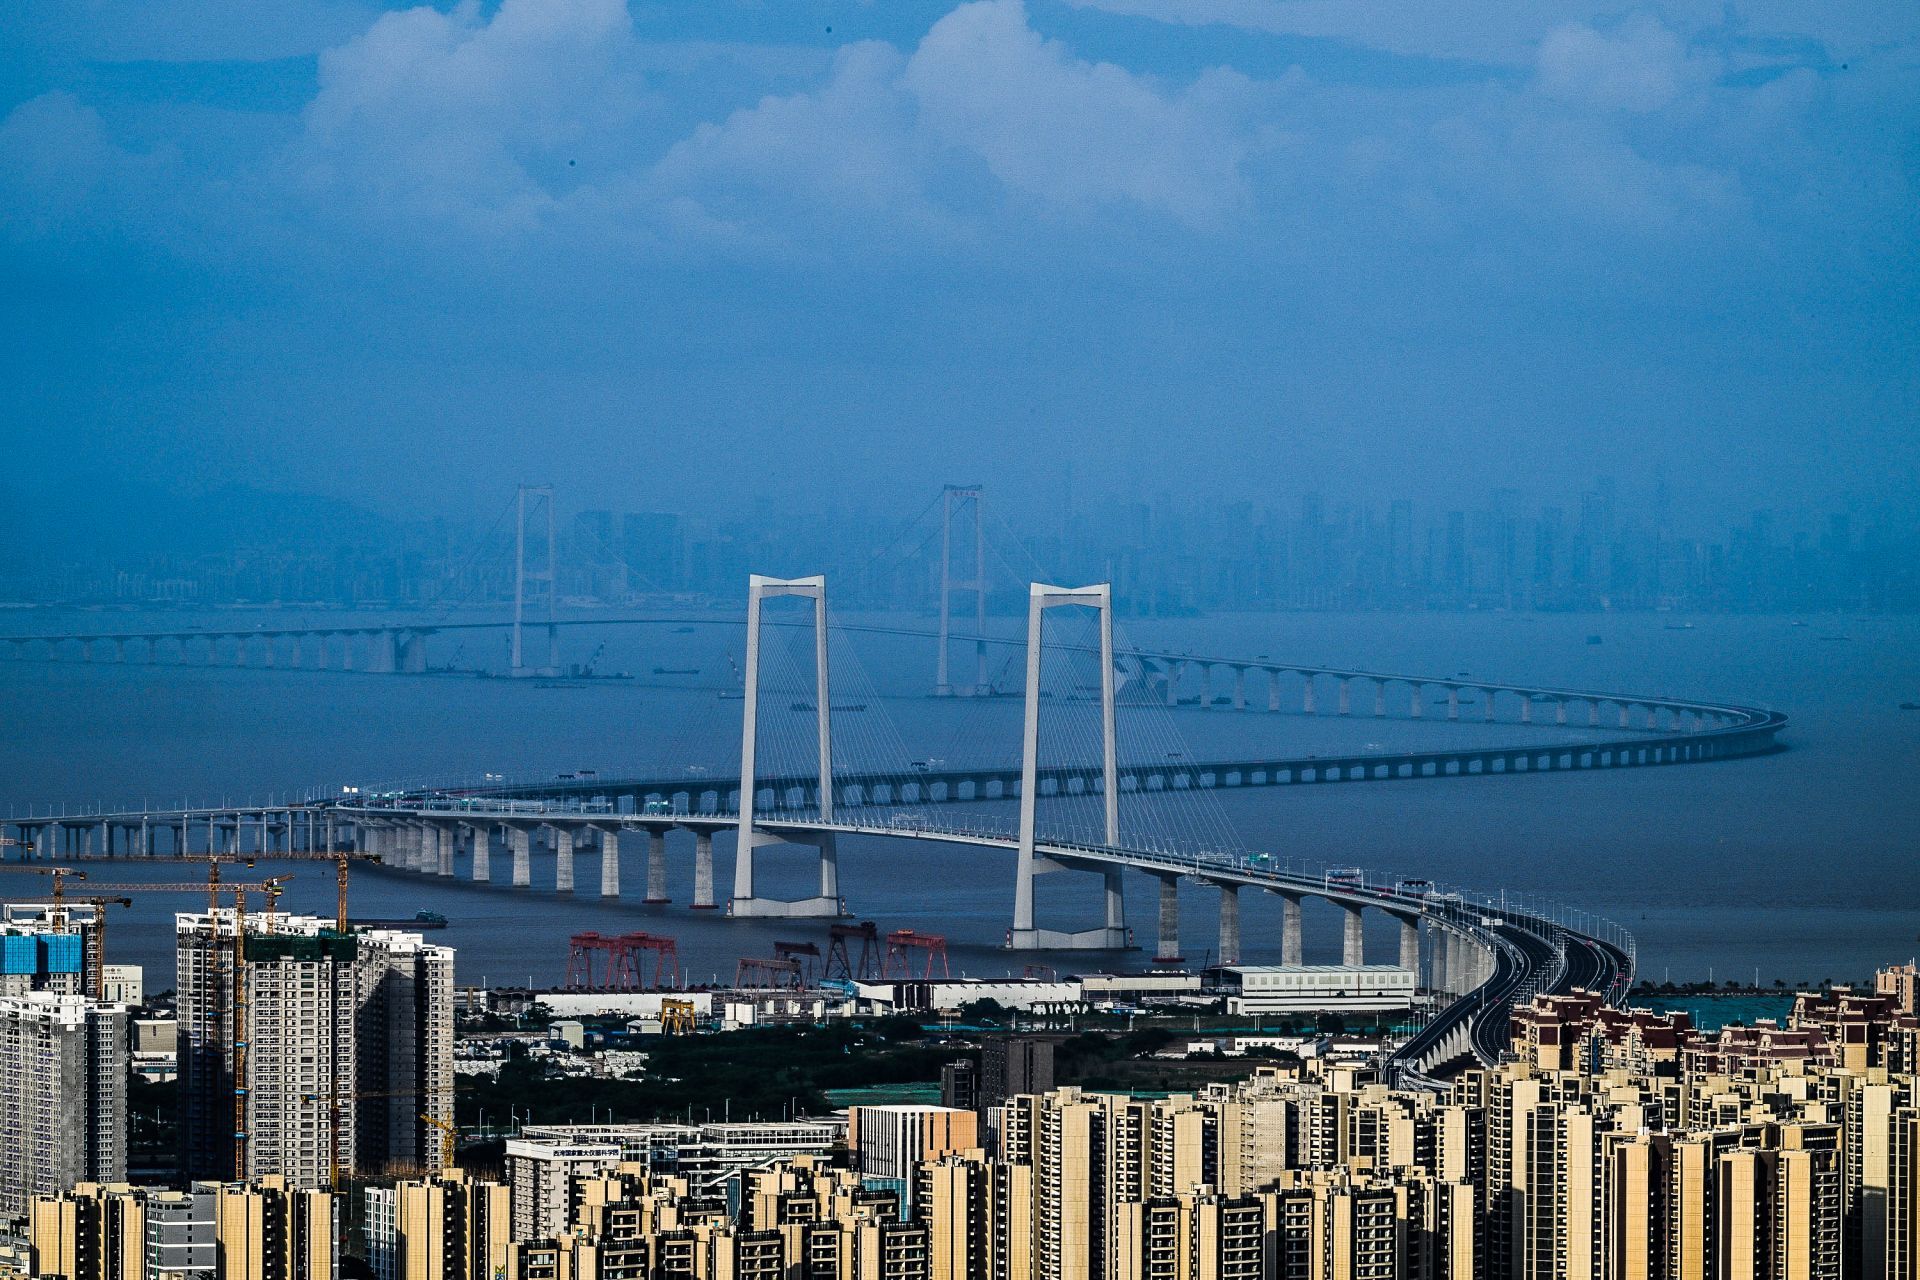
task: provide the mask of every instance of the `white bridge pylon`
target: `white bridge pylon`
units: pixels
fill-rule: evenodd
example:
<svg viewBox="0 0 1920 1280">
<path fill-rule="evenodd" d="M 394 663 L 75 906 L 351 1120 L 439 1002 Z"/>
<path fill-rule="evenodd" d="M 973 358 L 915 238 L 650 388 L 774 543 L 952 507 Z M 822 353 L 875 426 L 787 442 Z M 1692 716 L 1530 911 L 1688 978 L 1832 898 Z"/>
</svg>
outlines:
<svg viewBox="0 0 1920 1280">
<path fill-rule="evenodd" d="M 770 845 L 799 842 L 760 829 L 755 821 L 757 804 L 756 762 L 762 603 L 771 597 L 798 597 L 812 599 L 815 643 L 815 698 L 818 752 L 817 815 L 823 825 L 834 820 L 828 635 L 826 615 L 826 581 L 823 575 L 794 579 L 750 575 L 746 630 L 741 763 L 733 895 L 727 911 L 735 917 L 836 917 L 848 914 L 838 888 L 836 834 L 825 830 L 805 840 L 819 851 L 819 894 L 814 897 L 789 901 L 756 896 L 753 858 L 757 849 Z"/>
<path fill-rule="evenodd" d="M 1045 612 L 1051 608 L 1088 607 L 1099 612 L 1099 626 L 1104 842 L 1109 848 L 1119 845 L 1119 803 L 1111 584 L 1071 588 L 1031 583 L 1026 650 L 1026 674 L 1014 923 L 1008 934 L 1008 947 L 1017 950 L 1068 949 L 1120 949 L 1130 945 L 1124 910 L 1123 868 L 1117 865 L 1102 869 L 1105 893 L 1105 923 L 1101 927 L 1077 931 L 1042 929 L 1035 924 L 1035 877 L 1042 873 L 1073 869 L 1057 860 L 1039 855 L 1036 845 L 1041 662 Z"/>
</svg>

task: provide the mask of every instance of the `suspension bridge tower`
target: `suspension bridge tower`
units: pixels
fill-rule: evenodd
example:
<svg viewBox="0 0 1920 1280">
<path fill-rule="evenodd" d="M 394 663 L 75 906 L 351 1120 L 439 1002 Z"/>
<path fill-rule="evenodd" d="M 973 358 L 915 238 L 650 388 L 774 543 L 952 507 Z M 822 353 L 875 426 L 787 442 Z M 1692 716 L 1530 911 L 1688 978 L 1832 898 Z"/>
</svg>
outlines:
<svg viewBox="0 0 1920 1280">
<path fill-rule="evenodd" d="M 988 691 L 985 627 L 987 581 L 985 554 L 983 487 L 979 485 L 948 485 L 944 487 L 942 497 L 942 547 L 939 610 L 939 637 L 936 696 L 947 697 L 958 694 L 985 695 Z M 972 684 L 955 689 L 950 676 L 952 598 L 955 592 L 971 593 L 974 607 L 974 672 Z M 964 511 L 970 519 L 973 544 L 970 577 L 955 578 L 954 522 L 958 511 Z"/>
<path fill-rule="evenodd" d="M 517 503 L 515 588 L 510 667 L 512 677 L 553 676 L 559 675 L 559 652 L 556 619 L 557 588 L 555 518 L 552 485 L 519 485 Z M 528 664 L 525 637 L 530 612 L 534 617 L 544 616 L 544 622 L 535 623 L 545 629 L 545 664 L 536 666 Z M 528 535 L 530 518 L 536 521 L 544 519 L 544 567 L 528 565 Z"/>
<path fill-rule="evenodd" d="M 756 822 L 758 783 L 756 779 L 762 611 L 766 598 L 798 597 L 812 600 L 815 644 L 815 703 L 818 782 L 814 808 L 822 825 L 834 821 L 829 650 L 825 576 L 786 580 L 751 574 L 749 584 L 742 720 L 742 746 L 733 896 L 727 910 L 735 917 L 838 917 L 847 914 L 838 890 L 836 835 L 824 829 L 809 837 L 784 837 L 762 830 Z M 819 851 L 819 891 L 816 897 L 796 900 L 779 900 L 757 895 L 755 881 L 755 852 L 769 845 L 798 842 L 804 839 Z"/>
</svg>

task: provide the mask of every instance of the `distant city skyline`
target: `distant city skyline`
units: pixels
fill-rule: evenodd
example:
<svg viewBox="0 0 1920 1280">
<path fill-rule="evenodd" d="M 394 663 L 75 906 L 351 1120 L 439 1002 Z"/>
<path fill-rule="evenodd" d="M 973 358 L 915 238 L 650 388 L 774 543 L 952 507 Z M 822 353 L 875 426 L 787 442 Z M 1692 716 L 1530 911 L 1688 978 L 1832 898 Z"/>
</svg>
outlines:
<svg viewBox="0 0 1920 1280">
<path fill-rule="evenodd" d="M 1276 609 L 1765 610 L 1841 608 L 1902 611 L 1920 606 L 1920 527 L 1878 512 L 1763 509 L 1698 537 L 1683 531 L 1679 504 L 1666 484 L 1634 488 L 1602 476 L 1562 501 L 1531 503 L 1516 489 L 1496 488 L 1471 504 L 1338 500 L 1312 490 L 1269 503 L 1066 496 L 1048 512 L 1003 512 L 996 490 L 986 496 L 992 614 L 1018 613 L 1021 584 L 1036 577 L 1113 581 L 1122 610 L 1137 614 Z M 316 602 L 452 608 L 503 601 L 511 597 L 510 517 L 504 508 L 489 520 L 385 520 L 334 500 L 247 493 L 211 504 L 176 549 L 130 550 L 104 539 L 89 546 L 36 545 L 31 533 L 0 559 L 0 598 L 19 603 L 207 604 Z M 693 508 L 573 508 L 556 496 L 561 598 L 574 606 L 733 599 L 750 572 L 830 572 L 843 605 L 873 608 L 923 608 L 938 577 L 938 516 L 924 501 L 854 510 L 759 502 L 742 512 Z M 966 560 L 971 529 L 962 513 L 956 563 Z"/>
</svg>

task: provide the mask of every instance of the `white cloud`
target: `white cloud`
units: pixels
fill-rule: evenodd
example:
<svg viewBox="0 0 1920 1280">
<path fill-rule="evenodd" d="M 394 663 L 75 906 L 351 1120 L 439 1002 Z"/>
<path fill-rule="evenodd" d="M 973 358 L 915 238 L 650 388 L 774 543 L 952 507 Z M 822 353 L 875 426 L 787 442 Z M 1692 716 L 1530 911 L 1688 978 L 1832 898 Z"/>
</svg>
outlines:
<svg viewBox="0 0 1920 1280">
<path fill-rule="evenodd" d="M 983 0 L 958 8 L 935 24 L 911 59 L 901 80 L 919 103 L 922 121 L 947 143 L 979 156 L 1003 185 L 1050 205 L 1073 208 L 1125 202 L 1162 212 L 1193 225 L 1215 224 L 1245 200 L 1239 168 L 1252 140 L 1247 120 L 1255 95 L 1251 81 L 1227 68 L 1209 71 L 1190 87 L 1175 90 L 1112 64 L 1078 60 L 1061 42 L 1045 39 L 1030 27 L 1022 0 Z"/>
<path fill-rule="evenodd" d="M 911 108 L 895 86 L 906 60 L 892 45 L 864 41 L 839 50 L 824 86 L 813 92 L 766 98 L 716 124 L 704 124 L 669 150 L 647 179 L 647 186 L 686 203 L 681 210 L 706 209 L 710 230 L 755 220 L 754 202 L 772 198 L 782 206 L 797 203 L 816 213 L 898 214 L 920 223 L 936 218 L 922 193 L 927 159 L 915 135 Z"/>
<path fill-rule="evenodd" d="M 87 233 L 111 218 L 115 185 L 142 167 L 144 160 L 112 143 L 99 112 L 66 91 L 52 91 L 23 102 L 0 119 L 0 226 L 12 240 L 31 240 L 60 233 Z"/>
<path fill-rule="evenodd" d="M 1551 97 L 1596 108 L 1648 112 L 1668 107 L 1685 91 L 1710 83 L 1719 70 L 1717 60 L 1689 53 L 1676 33 L 1648 15 L 1638 14 L 1610 31 L 1572 23 L 1555 28 L 1542 40 L 1538 54 L 1537 76 L 1540 89 Z"/>
<path fill-rule="evenodd" d="M 623 0 L 506 0 L 485 20 L 474 0 L 465 0 L 448 13 L 420 7 L 380 18 L 362 36 L 320 57 L 320 92 L 305 111 L 305 134 L 293 157 L 301 181 L 317 199 L 343 198 L 399 218 L 426 216 L 485 230 L 529 230 L 549 214 L 568 182 L 560 177 L 572 148 L 622 148 L 621 135 L 641 113 L 644 94 L 639 77 L 626 62 L 635 45 Z"/>
<path fill-rule="evenodd" d="M 1519 66 L 1531 65 L 1539 42 L 1561 23 L 1604 23 L 1624 8 L 1613 0 L 1566 0 L 1548 5 L 1532 0 L 1458 0 L 1446 5 L 1423 0 L 1067 0 L 1079 6 L 1186 26 L 1226 26 L 1281 35 L 1332 40 L 1404 56 Z M 1721 33 L 1765 42 L 1802 41 L 1819 46 L 1834 62 L 1915 41 L 1917 25 L 1911 7 L 1878 0 L 1833 0 L 1815 5 L 1792 0 L 1651 0 L 1644 6 L 1672 28 L 1688 34 Z"/>
</svg>

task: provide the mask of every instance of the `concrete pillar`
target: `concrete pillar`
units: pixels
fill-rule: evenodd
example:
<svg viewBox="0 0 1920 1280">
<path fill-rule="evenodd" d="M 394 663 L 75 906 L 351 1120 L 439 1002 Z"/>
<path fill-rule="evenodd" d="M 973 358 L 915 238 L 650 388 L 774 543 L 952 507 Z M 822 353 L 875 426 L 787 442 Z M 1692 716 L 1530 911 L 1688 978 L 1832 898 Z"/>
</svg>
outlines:
<svg viewBox="0 0 1920 1280">
<path fill-rule="evenodd" d="M 1246 670 L 1243 666 L 1235 668 L 1233 691 L 1233 709 L 1243 712 L 1246 708 Z"/>
<path fill-rule="evenodd" d="M 1555 709 L 1556 724 L 1562 726 L 1568 723 L 1567 703 L 1563 698 L 1555 702 Z"/>
<path fill-rule="evenodd" d="M 1404 916 L 1398 918 L 1400 927 L 1399 946 L 1399 965 L 1404 969 L 1410 970 L 1416 974 L 1416 983 L 1420 968 L 1421 954 L 1419 924 L 1418 917 Z"/>
<path fill-rule="evenodd" d="M 1342 716 L 1350 715 L 1351 709 L 1351 679 L 1342 677 L 1338 682 L 1337 698 L 1338 702 L 1338 714 Z"/>
<path fill-rule="evenodd" d="M 1302 902 L 1299 895 L 1283 894 L 1282 931 L 1282 963 L 1287 966 L 1298 967 L 1303 964 Z"/>
<path fill-rule="evenodd" d="M 602 897 L 616 898 L 620 897 L 620 833 L 618 829 L 606 829 L 601 832 L 600 841 L 601 870 L 600 891 Z"/>
<path fill-rule="evenodd" d="M 1529 725 L 1532 721 L 1532 696 L 1524 693 L 1521 695 L 1521 708 L 1520 723 Z"/>
<path fill-rule="evenodd" d="M 646 881 L 646 894 L 644 901 L 650 904 L 663 904 L 670 901 L 668 894 L 668 873 L 666 851 L 666 834 L 664 830 L 649 828 L 647 832 Z"/>
<path fill-rule="evenodd" d="M 1375 680 L 1373 714 L 1377 719 L 1386 716 L 1386 680 Z"/>
<path fill-rule="evenodd" d="M 1268 708 L 1269 712 L 1277 712 L 1280 708 L 1280 672 L 1269 668 L 1266 673 L 1268 682 L 1267 697 Z"/>
<path fill-rule="evenodd" d="M 1630 729 L 1630 709 L 1627 703 L 1619 703 L 1618 708 L 1618 715 L 1619 729 Z"/>
<path fill-rule="evenodd" d="M 556 860 L 555 883 L 556 892 L 571 893 L 574 889 L 574 871 L 575 833 L 569 828 L 552 827 L 551 831 Z"/>
<path fill-rule="evenodd" d="M 1162 964 L 1176 963 L 1181 960 L 1178 932 L 1179 928 L 1178 875 L 1159 876 L 1158 941 L 1154 962 Z"/>
<path fill-rule="evenodd" d="M 1347 966 L 1364 965 L 1364 933 L 1361 907 L 1342 903 L 1342 908 L 1345 914 L 1343 938 L 1343 964 Z"/>
<path fill-rule="evenodd" d="M 1124 930 L 1126 925 L 1124 903 L 1124 869 L 1117 866 L 1108 869 L 1104 876 L 1105 924 L 1108 931 Z"/>
<path fill-rule="evenodd" d="M 835 899 L 839 898 L 837 880 L 837 834 L 832 832 L 822 832 L 819 838 L 819 870 L 820 898 Z M 1112 914 L 1112 883 L 1109 887 L 1109 914 Z"/>
<path fill-rule="evenodd" d="M 1410 718 L 1421 718 L 1424 713 L 1424 686 L 1416 683 L 1412 686 L 1410 700 Z"/>
<path fill-rule="evenodd" d="M 1458 721 L 1460 707 L 1459 700 L 1459 687 L 1448 687 L 1447 718 L 1451 721 Z"/>
<path fill-rule="evenodd" d="M 1589 699 L 1587 704 L 1589 709 L 1588 716 L 1588 726 L 1593 727 L 1598 727 L 1600 722 L 1600 708 L 1598 700 Z"/>
<path fill-rule="evenodd" d="M 1166 704 L 1170 707 L 1177 706 L 1179 699 L 1179 679 L 1184 663 L 1172 662 L 1167 665 L 1165 672 L 1166 684 Z"/>
<path fill-rule="evenodd" d="M 1239 885 L 1220 884 L 1218 962 L 1222 965 L 1237 965 L 1240 961 Z"/>
<path fill-rule="evenodd" d="M 473 844 L 472 879 L 477 882 L 489 882 L 491 878 L 490 867 L 490 860 L 493 832 L 491 827 L 473 826 L 469 828 Z"/>
<path fill-rule="evenodd" d="M 1198 705 L 1203 709 L 1210 709 L 1213 704 L 1213 665 L 1209 663 L 1198 663 L 1197 667 L 1200 679 L 1200 689 L 1198 697 Z"/>
<path fill-rule="evenodd" d="M 515 887 L 530 887 L 531 833 L 527 828 L 519 826 L 508 827 L 508 840 L 512 855 L 511 884 Z"/>
<path fill-rule="evenodd" d="M 713 835 L 708 831 L 696 832 L 693 900 L 690 906 L 696 910 L 711 910 L 717 907 L 714 896 Z"/>
<path fill-rule="evenodd" d="M 1302 712 L 1309 715 L 1316 714 L 1314 677 L 1312 672 L 1303 672 L 1304 686 Z"/>
<path fill-rule="evenodd" d="M 437 824 L 436 832 L 437 854 L 437 865 L 435 869 L 438 875 L 449 878 L 454 874 L 455 848 L 458 831 L 452 824 Z"/>
</svg>

